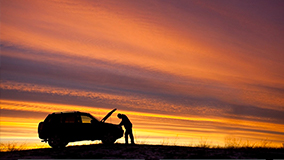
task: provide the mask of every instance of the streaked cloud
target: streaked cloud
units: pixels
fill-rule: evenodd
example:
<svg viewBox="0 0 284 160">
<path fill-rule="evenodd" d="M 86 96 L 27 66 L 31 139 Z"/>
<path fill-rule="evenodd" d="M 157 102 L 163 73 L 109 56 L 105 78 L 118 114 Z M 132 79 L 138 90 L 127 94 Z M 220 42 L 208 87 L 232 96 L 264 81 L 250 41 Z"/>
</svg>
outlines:
<svg viewBox="0 0 284 160">
<path fill-rule="evenodd" d="M 162 133 L 156 136 L 175 134 L 174 129 L 185 136 L 193 131 L 191 138 L 197 137 L 199 133 L 212 133 L 212 137 L 219 140 L 234 133 L 238 136 L 259 139 L 263 136 L 269 137 L 280 143 L 283 132 L 275 128 L 283 128 L 284 118 L 284 85 L 283 40 L 283 1 L 249 1 L 245 2 L 235 1 L 162 1 L 156 0 L 148 2 L 136 1 L 109 1 L 105 2 L 97 1 L 34 1 L 1 1 L 1 37 L 1 102 L 5 102 L 1 107 L 9 116 L 4 117 L 8 120 L 13 114 L 19 118 L 24 115 L 18 112 L 31 114 L 35 113 L 60 111 L 48 104 L 53 104 L 60 109 L 92 111 L 96 108 L 100 108 L 107 112 L 110 108 L 120 108 L 123 112 L 135 115 L 138 133 L 147 133 L 147 125 L 157 132 Z M 163 126 L 157 130 L 153 124 L 142 125 L 138 120 L 143 121 L 150 118 L 154 124 Z M 163 122 L 168 115 L 168 120 L 177 121 L 183 126 Z M 271 128 L 261 128 L 266 125 L 277 127 Z M 136 117 L 138 113 L 143 113 L 142 117 Z M 200 128 L 194 126 L 201 124 L 205 126 Z M 7 121 L 5 124 L 6 128 L 11 123 Z M 21 124 L 14 125 L 14 129 Z M 259 127 L 252 128 L 253 124 Z M 181 121 L 190 121 L 185 123 Z"/>
</svg>

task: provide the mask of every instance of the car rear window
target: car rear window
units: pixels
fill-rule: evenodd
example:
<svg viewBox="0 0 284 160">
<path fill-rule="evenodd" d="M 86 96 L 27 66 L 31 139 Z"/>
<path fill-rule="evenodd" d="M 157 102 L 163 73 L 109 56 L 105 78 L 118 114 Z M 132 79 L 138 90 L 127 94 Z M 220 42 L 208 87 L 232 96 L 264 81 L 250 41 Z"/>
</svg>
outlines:
<svg viewBox="0 0 284 160">
<path fill-rule="evenodd" d="M 62 123 L 62 116 L 56 114 L 52 114 L 50 115 L 46 118 L 45 122 L 54 123 Z"/>
</svg>

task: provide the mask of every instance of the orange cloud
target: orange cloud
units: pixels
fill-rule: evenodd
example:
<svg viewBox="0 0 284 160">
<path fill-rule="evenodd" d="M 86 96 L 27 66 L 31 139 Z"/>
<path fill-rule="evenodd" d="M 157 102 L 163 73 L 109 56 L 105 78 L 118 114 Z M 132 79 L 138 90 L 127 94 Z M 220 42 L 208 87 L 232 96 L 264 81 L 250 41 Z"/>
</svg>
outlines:
<svg viewBox="0 0 284 160">
<path fill-rule="evenodd" d="M 8 7 L 4 9 L 3 13 L 10 15 L 10 19 L 15 19 L 2 24 L 2 40 L 5 42 L 10 42 L 34 49 L 62 53 L 71 56 L 81 56 L 109 61 L 124 64 L 139 66 L 143 68 L 149 68 L 174 74 L 189 77 L 195 77 L 221 81 L 235 80 L 230 77 L 235 76 L 241 77 L 248 76 L 254 79 L 265 78 L 264 81 L 271 81 L 269 77 L 258 74 L 254 78 L 252 74 L 262 71 L 255 67 L 255 65 L 261 66 L 261 63 L 252 65 L 251 62 L 245 62 L 242 57 L 237 56 L 239 53 L 232 48 L 227 48 L 223 49 L 206 43 L 209 46 L 204 46 L 203 42 L 194 40 L 200 34 L 189 38 L 187 34 L 183 35 L 182 32 L 186 32 L 195 33 L 192 31 L 181 31 L 171 32 L 172 28 L 163 27 L 156 24 L 151 24 L 151 17 L 144 19 L 144 25 L 139 24 L 139 22 L 127 17 L 127 13 L 122 13 L 118 15 L 114 12 L 112 12 L 103 7 L 92 6 L 82 3 L 74 2 L 70 3 L 66 2 L 61 3 L 45 2 L 33 2 L 30 4 L 22 4 L 20 1 L 18 5 L 22 5 L 27 8 L 32 8 L 31 11 L 21 15 L 21 10 L 15 13 L 7 3 Z M 17 22 L 19 18 L 27 20 L 24 24 L 22 21 Z M 228 56 L 227 52 L 231 52 Z"/>
<path fill-rule="evenodd" d="M 162 2 L 146 2 L 113 2 L 57 1 L 3 1 L 0 6 L 1 16 L 1 92 L 6 97 L 1 99 L 1 109 L 50 113 L 55 111 L 70 110 L 83 110 L 92 112 L 102 117 L 108 110 L 100 107 L 122 106 L 124 112 L 136 118 L 138 126 L 137 131 L 147 137 L 147 125 L 151 128 L 150 133 L 158 137 L 174 135 L 177 129 L 187 138 L 209 133 L 219 141 L 228 134 L 234 134 L 244 137 L 247 133 L 249 138 L 265 136 L 271 137 L 277 142 L 283 140 L 278 136 L 283 134 L 283 117 L 279 117 L 284 110 L 283 105 L 283 35 L 282 26 L 277 23 L 282 21 L 276 13 L 281 13 L 278 6 L 270 5 L 271 9 L 262 4 L 249 10 L 241 9 L 229 2 Z M 88 106 L 62 104 L 46 103 L 34 98 L 32 102 L 22 102 L 23 96 L 32 94 L 58 97 L 63 96 L 95 101 L 96 108 Z M 3 124 L 7 130 L 18 128 L 24 129 L 25 123 L 13 122 L 7 118 Z M 138 119 L 144 120 L 146 116 L 153 119 L 155 125 L 166 125 L 158 130 L 151 123 L 146 125 L 139 123 Z M 188 122 L 205 122 L 207 127 L 194 127 Z M 166 123 L 167 120 L 187 121 L 180 126 L 170 123 Z M 188 137 L 187 125 L 194 132 Z M 249 7 L 242 2 L 238 2 L 240 6 Z M 18 97 L 13 97 L 13 93 L 17 93 Z M 155 138 L 150 138 L 157 143 Z"/>
</svg>

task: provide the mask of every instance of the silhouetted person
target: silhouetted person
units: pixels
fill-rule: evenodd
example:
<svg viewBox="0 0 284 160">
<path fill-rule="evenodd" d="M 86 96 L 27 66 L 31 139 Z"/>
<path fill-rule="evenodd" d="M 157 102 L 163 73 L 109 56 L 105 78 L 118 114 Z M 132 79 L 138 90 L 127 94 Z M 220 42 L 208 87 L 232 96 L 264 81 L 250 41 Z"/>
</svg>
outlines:
<svg viewBox="0 0 284 160">
<path fill-rule="evenodd" d="M 125 144 L 128 144 L 128 135 L 129 135 L 131 140 L 131 144 L 135 144 L 134 141 L 134 139 L 132 131 L 132 124 L 126 115 L 122 114 L 119 113 L 117 116 L 119 119 L 122 119 L 121 123 L 118 125 L 122 126 L 123 125 L 126 131 L 125 132 Z"/>
</svg>

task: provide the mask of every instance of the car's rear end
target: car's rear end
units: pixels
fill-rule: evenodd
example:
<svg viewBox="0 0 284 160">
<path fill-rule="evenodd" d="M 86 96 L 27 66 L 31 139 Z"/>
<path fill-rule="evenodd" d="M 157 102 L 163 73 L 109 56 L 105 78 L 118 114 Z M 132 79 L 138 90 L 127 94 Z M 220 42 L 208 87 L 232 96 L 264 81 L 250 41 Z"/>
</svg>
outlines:
<svg viewBox="0 0 284 160">
<path fill-rule="evenodd" d="M 42 138 L 42 142 L 48 142 L 49 145 L 53 148 L 61 148 L 65 147 L 68 143 L 68 141 L 65 141 L 64 136 L 65 135 L 60 134 L 63 129 L 61 124 L 60 121 L 62 118 L 62 113 L 57 114 L 55 113 L 51 113 L 53 114 L 49 114 L 44 121 L 45 122 L 40 122 L 38 126 L 38 135 L 41 140 Z"/>
<path fill-rule="evenodd" d="M 47 142 L 48 139 L 50 135 L 56 127 L 54 126 L 55 125 L 53 124 L 60 120 L 58 120 L 60 115 L 58 114 L 52 113 L 54 114 L 49 114 L 45 119 L 44 121 L 39 123 L 38 128 L 38 134 L 39 138 L 43 140 L 43 142 Z"/>
<path fill-rule="evenodd" d="M 45 139 L 46 137 L 46 135 L 44 131 L 44 122 L 40 122 L 38 126 L 38 135 L 40 139 Z"/>
<path fill-rule="evenodd" d="M 45 121 L 39 123 L 38 126 L 38 135 L 41 140 L 42 138 L 42 142 L 46 142 L 48 138 L 48 127 L 47 120 L 50 119 L 51 115 L 48 115 L 45 120 Z"/>
</svg>

